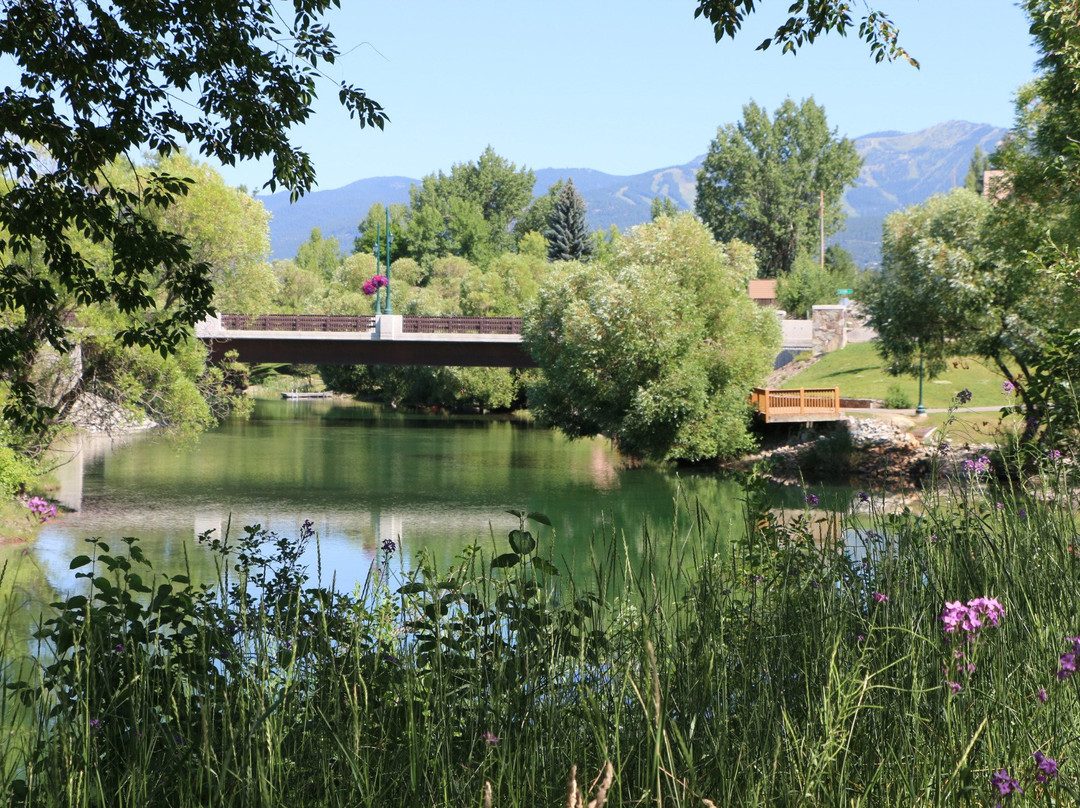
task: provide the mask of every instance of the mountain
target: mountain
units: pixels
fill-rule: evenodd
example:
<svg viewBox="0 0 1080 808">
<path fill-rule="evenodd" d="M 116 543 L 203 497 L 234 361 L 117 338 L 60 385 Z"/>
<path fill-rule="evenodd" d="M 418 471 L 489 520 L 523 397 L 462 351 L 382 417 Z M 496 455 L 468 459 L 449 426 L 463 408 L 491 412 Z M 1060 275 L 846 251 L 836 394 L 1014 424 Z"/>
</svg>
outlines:
<svg viewBox="0 0 1080 808">
<path fill-rule="evenodd" d="M 990 154 L 1007 130 L 989 125 L 952 121 L 912 133 L 877 132 L 854 139 L 857 151 L 865 161 L 856 185 L 844 195 L 849 218 L 846 228 L 830 240 L 848 249 L 861 266 L 879 262 L 881 223 L 886 214 L 962 184 L 976 146 Z M 613 175 L 587 168 L 536 169 L 535 195 L 543 194 L 555 181 L 571 179 L 587 203 L 590 227 L 607 230 L 613 223 L 622 230 L 649 220 L 652 198 L 661 195 L 670 197 L 680 208 L 692 210 L 696 193 L 696 174 L 704 158 L 704 154 L 684 164 L 632 175 Z M 300 244 L 308 238 L 313 227 L 319 227 L 324 237 L 336 236 L 345 252 L 351 250 L 356 228 L 374 202 L 407 203 L 409 186 L 418 180 L 402 177 L 382 177 L 360 180 L 338 189 L 312 192 L 291 206 L 285 193 L 260 198 L 274 217 L 271 223 L 271 243 L 273 258 L 294 257 Z"/>
</svg>

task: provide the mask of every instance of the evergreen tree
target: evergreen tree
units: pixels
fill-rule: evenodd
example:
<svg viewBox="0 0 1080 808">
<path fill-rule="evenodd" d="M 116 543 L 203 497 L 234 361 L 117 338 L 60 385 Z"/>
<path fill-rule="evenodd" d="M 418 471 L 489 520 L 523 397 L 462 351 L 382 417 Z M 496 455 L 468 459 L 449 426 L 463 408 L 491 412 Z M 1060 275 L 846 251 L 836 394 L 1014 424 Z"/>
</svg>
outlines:
<svg viewBox="0 0 1080 808">
<path fill-rule="evenodd" d="M 559 261 L 588 260 L 593 252 L 594 245 L 587 226 L 587 212 L 585 202 L 570 180 L 560 191 L 548 221 L 548 230 L 544 233 L 549 245 L 548 256 L 550 261 Z"/>
</svg>

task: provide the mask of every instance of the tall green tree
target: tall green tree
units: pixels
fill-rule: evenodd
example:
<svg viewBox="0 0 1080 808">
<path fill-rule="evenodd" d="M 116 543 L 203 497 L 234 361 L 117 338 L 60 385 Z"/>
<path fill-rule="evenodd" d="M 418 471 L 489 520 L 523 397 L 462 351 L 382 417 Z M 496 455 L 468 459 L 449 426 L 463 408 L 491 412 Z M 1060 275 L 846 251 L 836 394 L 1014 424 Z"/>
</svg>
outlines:
<svg viewBox="0 0 1080 808">
<path fill-rule="evenodd" d="M 187 193 L 191 181 L 165 172 L 152 172 L 136 190 L 107 182 L 108 166 L 143 147 L 164 155 L 188 144 L 228 165 L 239 159 L 270 157 L 274 167 L 268 187 L 285 186 L 295 197 L 309 188 L 315 177 L 309 156 L 289 143 L 287 129 L 309 117 L 321 67 L 338 55 L 332 32 L 320 19 L 333 0 L 291 0 L 292 13 L 284 14 L 274 0 L 228 3 L 205 0 L 108 0 L 23 0 L 0 7 L 0 53 L 19 76 L 0 96 L 0 114 L 5 130 L 0 146 L 4 177 L 0 195 L 0 312 L 0 380 L 4 385 L 4 417 L 25 432 L 40 432 L 57 413 L 39 401 L 32 379 L 33 361 L 45 344 L 63 354 L 74 344 L 66 316 L 71 309 L 107 302 L 123 317 L 120 340 L 168 354 L 212 308 L 213 293 L 209 267 L 194 257 L 184 239 L 157 222 L 156 212 Z M 338 96 L 361 125 L 383 126 L 386 118 L 380 106 L 359 89 L 342 83 Z M 75 248 L 76 237 L 104 252 Z"/>
<path fill-rule="evenodd" d="M 973 192 L 962 188 L 945 195 L 936 195 L 922 204 L 889 214 L 883 226 L 882 271 L 866 288 L 866 307 L 878 335 L 877 350 L 895 374 L 918 375 L 921 366 L 930 379 L 947 369 L 947 360 L 970 347 L 989 302 L 977 287 L 987 270 L 988 252 L 984 233 L 991 206 Z"/>
<path fill-rule="evenodd" d="M 440 172 L 429 175 L 410 189 L 410 209 L 404 247 L 410 256 L 426 266 L 439 257 L 456 255 L 478 264 L 484 264 L 496 253 L 512 248 L 514 241 L 511 224 L 523 214 L 530 202 L 536 177 L 531 170 L 521 168 L 501 157 L 489 145 L 475 163 L 454 164 L 449 175 Z"/>
<path fill-rule="evenodd" d="M 824 192 L 824 228 L 826 237 L 838 232 L 846 217 L 841 202 L 842 194 L 857 178 L 862 162 L 852 141 L 829 130 L 824 109 L 810 98 L 797 105 L 787 98 L 771 119 L 765 110 L 752 102 L 743 107 L 743 121 L 719 128 L 697 177 L 696 211 L 719 241 L 739 239 L 754 245 L 763 277 L 778 277 L 790 271 L 799 250 L 811 250 L 819 241 L 820 194 Z"/>
<path fill-rule="evenodd" d="M 743 243 L 718 244 L 695 218 L 685 213 L 636 228 L 616 242 L 614 259 L 586 266 L 576 262 L 561 264 L 561 273 L 541 286 L 536 306 L 525 315 L 523 339 L 543 371 L 541 379 L 529 389 L 529 406 L 541 423 L 559 428 L 573 437 L 603 434 L 611 437 L 626 454 L 647 458 L 695 461 L 737 454 L 750 446 L 748 392 L 770 370 L 780 344 L 779 327 L 773 313 L 754 305 L 746 294 L 746 283 L 756 272 L 751 249 Z"/>
<path fill-rule="evenodd" d="M 679 208 L 676 202 L 669 197 L 661 195 L 653 198 L 650 207 L 651 220 L 655 220 L 663 216 L 674 216 L 679 212 Z"/>
<path fill-rule="evenodd" d="M 560 190 L 548 219 L 548 226 L 544 234 L 548 242 L 548 256 L 550 261 L 588 261 L 594 250 L 593 240 L 588 229 L 586 204 L 570 180 Z"/>
<path fill-rule="evenodd" d="M 317 275 L 328 281 L 340 268 L 343 258 L 342 253 L 338 239 L 333 236 L 323 238 L 320 228 L 314 227 L 311 232 L 308 239 L 299 246 L 294 261 L 299 268 Z"/>
</svg>

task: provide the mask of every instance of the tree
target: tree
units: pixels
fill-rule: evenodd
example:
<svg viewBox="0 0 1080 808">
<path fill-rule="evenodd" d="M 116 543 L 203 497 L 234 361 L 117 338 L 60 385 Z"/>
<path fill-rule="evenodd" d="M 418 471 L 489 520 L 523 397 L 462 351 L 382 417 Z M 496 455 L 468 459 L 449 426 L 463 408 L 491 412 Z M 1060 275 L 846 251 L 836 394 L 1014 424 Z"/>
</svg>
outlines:
<svg viewBox="0 0 1080 808">
<path fill-rule="evenodd" d="M 309 157 L 290 143 L 286 131 L 309 116 L 321 68 L 338 55 L 331 31 L 319 20 L 333 0 L 291 0 L 295 14 L 283 15 L 274 0 L 233 3 L 169 0 L 149 4 L 141 0 L 25 0 L 4 4 L 0 17 L 0 52 L 19 70 L 19 82 L 0 93 L 0 113 L 6 130 L 0 144 L 4 183 L 0 191 L 0 311 L 5 314 L 0 332 L 0 378 L 6 386 L 4 416 L 25 433 L 41 433 L 56 413 L 39 402 L 31 377 L 34 360 L 44 344 L 63 354 L 74 344 L 65 317 L 71 309 L 109 301 L 125 319 L 118 337 L 125 343 L 168 354 L 213 307 L 208 265 L 196 259 L 183 239 L 155 221 L 155 213 L 187 193 L 189 179 L 153 171 L 136 190 L 110 183 L 106 170 L 143 146 L 165 156 L 187 143 L 226 164 L 266 156 L 274 161 L 270 189 L 280 184 L 297 196 L 310 187 L 315 175 Z M 382 108 L 361 90 L 342 83 L 338 97 L 362 125 L 384 126 Z M 75 247 L 76 237 L 100 249 L 98 255 Z"/>
<path fill-rule="evenodd" d="M 651 220 L 654 221 L 663 216 L 674 216 L 679 212 L 679 208 L 676 202 L 669 197 L 661 195 L 653 198 L 650 206 Z"/>
<path fill-rule="evenodd" d="M 925 203 L 888 215 L 883 226 L 882 272 L 866 289 L 869 320 L 878 333 L 877 349 L 893 373 L 918 375 L 921 363 L 930 379 L 947 369 L 947 359 L 969 347 L 986 302 L 975 287 L 983 273 L 987 256 L 984 241 L 984 230 L 990 206 L 976 194 L 963 188 L 946 195 L 936 195 Z"/>
<path fill-rule="evenodd" d="M 515 241 L 510 228 L 530 203 L 535 180 L 533 172 L 525 168 L 520 169 L 499 155 L 489 146 L 475 163 L 454 164 L 449 175 L 440 172 L 426 176 L 421 183 L 410 188 L 410 209 L 403 247 L 408 255 L 426 266 L 436 259 L 451 255 L 463 257 L 476 264 L 484 264 L 496 253 L 510 249 Z"/>
<path fill-rule="evenodd" d="M 549 246 L 548 255 L 550 261 L 587 261 L 593 252 L 593 242 L 588 230 L 586 206 L 584 200 L 574 187 L 571 179 L 560 190 L 548 220 L 548 229 L 544 234 Z"/>
<path fill-rule="evenodd" d="M 728 125 L 719 129 L 697 177 L 696 211 L 720 242 L 737 238 L 754 245 L 763 277 L 777 277 L 789 272 L 799 249 L 809 250 L 819 242 L 819 194 L 824 193 L 824 227 L 826 237 L 840 230 L 845 218 L 841 200 L 844 190 L 856 180 L 862 162 L 852 141 L 828 129 L 824 109 L 809 98 L 798 105 L 787 98 L 770 121 L 768 114 L 752 101 L 743 108 L 743 120 L 736 126 Z"/>
<path fill-rule="evenodd" d="M 338 239 L 334 236 L 323 238 L 319 227 L 313 227 L 308 240 L 299 245 L 295 261 L 296 265 L 301 269 L 316 275 L 327 281 L 339 270 L 342 262 L 341 248 Z"/>
<path fill-rule="evenodd" d="M 857 270 L 848 253 L 840 248 L 838 252 L 833 252 L 831 256 L 836 263 L 829 263 L 830 255 L 827 251 L 825 267 L 821 265 L 816 257 L 801 251 L 796 258 L 792 271 L 778 280 L 777 287 L 777 299 L 779 307 L 793 317 L 810 317 L 809 312 L 814 305 L 836 304 L 838 298 L 837 290 L 852 287 L 856 279 Z"/>
<path fill-rule="evenodd" d="M 513 224 L 513 232 L 520 248 L 521 239 L 531 232 L 543 234 L 549 227 L 548 222 L 557 200 L 560 192 L 566 183 L 560 179 L 548 187 L 546 193 L 535 198 L 525 211 Z"/>
<path fill-rule="evenodd" d="M 982 196 L 984 189 L 984 172 L 990 168 L 989 156 L 985 154 L 979 146 L 976 145 L 973 156 L 969 164 L 969 168 L 964 178 L 963 187 Z"/>
<path fill-rule="evenodd" d="M 603 434 L 611 437 L 626 454 L 648 458 L 695 461 L 736 454 L 750 446 L 748 392 L 770 369 L 780 345 L 779 328 L 773 313 L 754 305 L 745 293 L 747 282 L 756 272 L 751 249 L 743 243 L 717 244 L 703 225 L 685 213 L 633 229 L 616 243 L 614 260 L 600 264 L 566 263 L 561 274 L 542 285 L 536 306 L 525 315 L 522 337 L 543 371 L 541 379 L 529 389 L 529 405 L 541 424 L 558 427 L 572 437 Z"/>
</svg>

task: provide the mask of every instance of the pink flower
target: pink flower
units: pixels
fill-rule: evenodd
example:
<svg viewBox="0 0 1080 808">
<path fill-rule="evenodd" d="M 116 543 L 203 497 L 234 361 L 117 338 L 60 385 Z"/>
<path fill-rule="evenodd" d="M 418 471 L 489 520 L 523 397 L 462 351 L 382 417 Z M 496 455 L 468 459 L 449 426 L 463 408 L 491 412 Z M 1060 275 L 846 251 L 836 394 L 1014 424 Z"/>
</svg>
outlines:
<svg viewBox="0 0 1080 808">
<path fill-rule="evenodd" d="M 1048 700 L 1048 696 L 1047 691 L 1043 688 L 1041 686 L 1036 696 L 1040 702 L 1044 703 Z"/>
<path fill-rule="evenodd" d="M 873 599 L 878 603 L 888 602 L 889 596 L 879 592 L 873 592 L 872 595 Z"/>
</svg>

